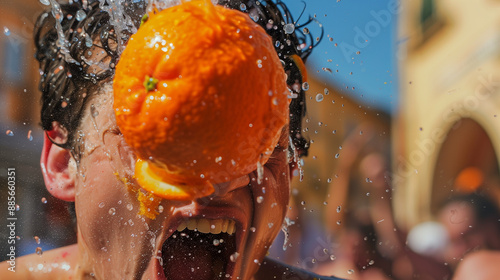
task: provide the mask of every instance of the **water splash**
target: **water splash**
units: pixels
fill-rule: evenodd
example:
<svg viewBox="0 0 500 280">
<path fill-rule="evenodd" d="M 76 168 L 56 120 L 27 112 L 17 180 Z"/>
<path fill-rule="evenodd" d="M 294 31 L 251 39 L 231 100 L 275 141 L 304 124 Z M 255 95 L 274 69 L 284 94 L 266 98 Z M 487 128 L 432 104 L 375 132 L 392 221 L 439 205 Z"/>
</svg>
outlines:
<svg viewBox="0 0 500 280">
<path fill-rule="evenodd" d="M 303 180 L 304 174 L 303 165 L 303 161 L 299 159 L 298 151 L 293 143 L 293 139 L 289 135 L 289 140 L 290 146 L 293 152 L 293 162 L 295 162 L 299 171 L 299 181 L 302 182 Z"/>
<path fill-rule="evenodd" d="M 125 0 L 99 0 L 100 3 L 99 6 L 102 10 L 108 13 L 110 17 L 110 24 L 114 26 L 115 32 L 117 36 L 117 50 L 118 54 L 121 54 L 125 47 L 125 43 L 128 39 L 128 33 L 134 34 L 138 31 L 134 24 L 130 16 L 125 12 L 125 8 L 127 4 Z"/>
<path fill-rule="evenodd" d="M 290 235 L 288 227 L 291 226 L 295 224 L 295 221 L 292 220 L 287 217 L 285 217 L 285 219 L 281 229 L 284 234 L 284 240 L 283 247 L 283 251 L 286 251 L 288 247 L 290 247 L 291 246 L 289 236 Z"/>
<path fill-rule="evenodd" d="M 64 17 L 64 16 L 59 3 L 54 0 L 49 0 L 52 8 L 52 14 L 53 16 L 56 20 L 56 29 L 58 36 L 57 46 L 60 48 L 61 52 L 64 56 L 65 60 L 69 63 L 74 63 L 78 65 L 79 65 L 79 63 L 71 57 L 70 53 L 68 49 L 69 45 L 69 43 L 64 34 L 63 28 L 61 23 Z M 43 1 L 42 4 L 44 4 Z"/>
<path fill-rule="evenodd" d="M 264 173 L 264 169 L 263 165 L 261 161 L 263 156 L 261 154 L 259 161 L 257 163 L 257 183 L 260 185 L 263 181 Z"/>
</svg>

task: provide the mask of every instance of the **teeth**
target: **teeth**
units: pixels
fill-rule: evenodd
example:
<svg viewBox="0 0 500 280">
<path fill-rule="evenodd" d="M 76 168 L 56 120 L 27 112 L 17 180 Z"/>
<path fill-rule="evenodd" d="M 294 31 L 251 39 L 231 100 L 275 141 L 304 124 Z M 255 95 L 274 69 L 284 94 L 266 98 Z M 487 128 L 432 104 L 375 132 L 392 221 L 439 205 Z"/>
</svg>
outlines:
<svg viewBox="0 0 500 280">
<path fill-rule="evenodd" d="M 210 233 L 210 222 L 206 219 L 201 219 L 197 221 L 199 222 L 198 223 L 197 228 L 199 232 L 204 233 Z"/>
<path fill-rule="evenodd" d="M 177 231 L 179 231 L 179 232 L 183 230 L 187 227 L 187 224 L 183 221 L 182 220 L 178 227 Z"/>
<path fill-rule="evenodd" d="M 222 224 L 221 231 L 223 232 L 227 232 L 228 225 L 229 221 L 228 220 L 224 220 Z"/>
<path fill-rule="evenodd" d="M 210 227 L 210 232 L 213 234 L 219 234 L 221 232 L 222 228 L 223 221 L 221 220 L 214 220 L 216 221 L 212 221 L 211 228 Z"/>
<path fill-rule="evenodd" d="M 187 222 L 187 228 L 190 230 L 195 230 L 197 227 L 197 220 L 191 219 L 190 218 Z"/>
<path fill-rule="evenodd" d="M 231 234 L 235 232 L 235 221 L 231 220 L 230 222 L 229 220 L 229 224 L 227 229 L 227 233 L 230 234 Z"/>
<path fill-rule="evenodd" d="M 190 230 L 197 230 L 202 233 L 208 233 L 217 234 L 222 232 L 227 233 L 231 235 L 236 232 L 235 220 L 219 219 L 214 220 L 206 219 L 189 219 L 186 221 L 181 221 L 176 231 L 181 231 L 187 228 Z"/>
</svg>

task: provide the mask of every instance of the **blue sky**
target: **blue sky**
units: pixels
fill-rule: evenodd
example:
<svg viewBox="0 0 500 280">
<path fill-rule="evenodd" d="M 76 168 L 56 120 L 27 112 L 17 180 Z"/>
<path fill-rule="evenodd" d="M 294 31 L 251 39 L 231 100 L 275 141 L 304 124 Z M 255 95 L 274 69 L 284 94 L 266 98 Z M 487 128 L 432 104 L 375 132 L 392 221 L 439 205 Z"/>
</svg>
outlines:
<svg viewBox="0 0 500 280">
<path fill-rule="evenodd" d="M 324 38 L 309 58 L 307 64 L 309 75 L 317 75 L 323 80 L 336 85 L 343 93 L 356 99 L 366 106 L 390 112 L 394 110 L 397 103 L 398 80 L 396 64 L 396 46 L 397 4 L 397 0 L 381 1 L 357 0 L 308 0 L 306 4 L 305 15 L 299 20 L 299 24 L 308 18 L 305 16 L 316 14 L 316 19 L 324 25 Z M 297 17 L 304 6 L 304 2 L 297 0 L 284 1 L 291 10 L 293 15 Z M 308 26 L 314 36 L 319 35 L 319 31 L 312 23 Z M 332 69 L 331 73 L 324 68 Z"/>
</svg>

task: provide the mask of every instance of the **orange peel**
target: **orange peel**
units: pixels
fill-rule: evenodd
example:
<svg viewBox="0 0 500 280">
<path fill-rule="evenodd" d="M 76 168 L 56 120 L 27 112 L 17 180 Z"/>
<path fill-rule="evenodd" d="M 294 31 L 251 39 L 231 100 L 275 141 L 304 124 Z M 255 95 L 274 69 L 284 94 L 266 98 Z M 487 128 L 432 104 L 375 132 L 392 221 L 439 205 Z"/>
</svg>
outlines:
<svg viewBox="0 0 500 280">
<path fill-rule="evenodd" d="M 219 6 L 214 6 L 210 0 L 193 0 L 149 15 L 148 20 L 143 22 L 137 33 L 132 36 L 116 67 L 114 82 L 114 106 L 117 123 L 126 141 L 138 156 L 135 171 L 135 177 L 142 188 L 162 198 L 174 200 L 188 200 L 209 195 L 214 191 L 213 185 L 234 179 L 256 170 L 258 162 L 265 163 L 272 153 L 283 127 L 288 122 L 288 105 L 286 76 L 271 39 L 265 31 L 246 14 Z"/>
</svg>

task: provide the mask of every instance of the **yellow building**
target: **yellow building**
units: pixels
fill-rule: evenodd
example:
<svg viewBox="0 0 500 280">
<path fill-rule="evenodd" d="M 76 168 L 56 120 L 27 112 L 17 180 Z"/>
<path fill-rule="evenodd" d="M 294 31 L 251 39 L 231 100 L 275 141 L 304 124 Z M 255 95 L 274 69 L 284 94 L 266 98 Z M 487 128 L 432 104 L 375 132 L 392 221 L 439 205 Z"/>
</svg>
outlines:
<svg viewBox="0 0 500 280">
<path fill-rule="evenodd" d="M 396 191 L 394 201 L 395 214 L 399 224 L 407 227 L 431 218 L 443 200 L 456 193 L 472 190 L 480 184 L 480 191 L 492 196 L 500 202 L 498 194 L 500 192 L 498 159 L 500 155 L 500 1 L 440 1 L 424 0 L 420 1 L 403 1 L 400 16 L 399 39 L 401 43 L 400 68 L 401 101 L 399 111 L 393 123 L 393 153 L 393 183 Z M 457 176 L 466 174 L 465 179 L 457 180 Z M 466 173 L 472 169 L 480 172 Z"/>
</svg>

